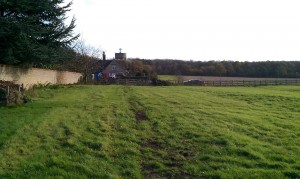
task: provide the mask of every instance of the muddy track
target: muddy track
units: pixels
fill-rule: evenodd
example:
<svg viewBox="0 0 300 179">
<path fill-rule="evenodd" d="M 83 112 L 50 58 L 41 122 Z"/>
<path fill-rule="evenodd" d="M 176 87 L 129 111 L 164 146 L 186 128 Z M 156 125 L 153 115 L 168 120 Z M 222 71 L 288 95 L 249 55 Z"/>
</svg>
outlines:
<svg viewBox="0 0 300 179">
<path fill-rule="evenodd" d="M 128 98 L 128 102 L 130 105 L 130 109 L 134 114 L 136 121 L 139 122 L 144 121 L 149 119 L 145 111 L 145 106 L 141 103 L 136 95 L 132 93 L 132 90 L 130 86 L 125 86 L 124 85 L 123 90 L 125 94 Z"/>
<path fill-rule="evenodd" d="M 141 164 L 140 162 L 142 173 L 145 178 L 182 178 L 186 177 L 190 178 L 194 178 L 194 177 L 185 173 L 180 170 L 183 166 L 184 160 L 192 155 L 188 150 L 174 151 L 174 149 L 170 148 L 165 145 L 165 140 L 160 138 L 155 129 L 158 128 L 155 126 L 156 122 L 152 120 L 147 115 L 147 108 L 142 102 L 139 96 L 134 91 L 131 86 L 124 86 L 123 89 L 128 101 L 131 110 L 134 114 L 136 121 L 137 129 L 142 123 L 150 128 L 146 129 L 151 131 L 139 131 L 144 134 L 145 132 L 149 134 L 149 136 L 140 135 L 140 140 Z M 150 151 L 154 156 L 160 153 L 164 153 L 168 154 L 164 156 L 160 159 L 163 161 L 162 165 L 164 165 L 168 168 L 172 168 L 177 170 L 176 172 L 167 170 L 168 171 L 161 172 L 157 171 L 156 161 L 150 161 L 153 159 L 146 157 Z"/>
</svg>

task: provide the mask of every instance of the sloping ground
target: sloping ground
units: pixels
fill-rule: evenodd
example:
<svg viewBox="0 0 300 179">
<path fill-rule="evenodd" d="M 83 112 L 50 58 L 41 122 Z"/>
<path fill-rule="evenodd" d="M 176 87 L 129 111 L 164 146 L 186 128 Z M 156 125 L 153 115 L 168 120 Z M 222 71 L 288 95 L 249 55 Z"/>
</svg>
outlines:
<svg viewBox="0 0 300 179">
<path fill-rule="evenodd" d="M 175 87 L 139 87 L 117 86 L 77 86 L 55 89 L 41 89 L 32 102 L 22 106 L 0 108 L 0 178 L 22 177 L 31 178 L 57 177 L 76 178 L 196 178 L 202 177 L 271 178 L 300 178 L 300 87 L 287 86 L 246 88 Z"/>
</svg>

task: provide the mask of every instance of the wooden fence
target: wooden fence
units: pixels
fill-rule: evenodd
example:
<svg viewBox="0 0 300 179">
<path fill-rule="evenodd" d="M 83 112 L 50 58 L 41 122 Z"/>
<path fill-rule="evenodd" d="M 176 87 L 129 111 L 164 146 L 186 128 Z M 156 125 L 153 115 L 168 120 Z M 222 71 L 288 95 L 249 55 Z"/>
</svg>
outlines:
<svg viewBox="0 0 300 179">
<path fill-rule="evenodd" d="M 249 81 L 243 80 L 244 81 L 238 80 L 240 81 L 235 80 L 229 81 L 203 81 L 200 83 L 196 84 L 192 84 L 184 83 L 184 81 L 172 80 L 168 80 L 169 83 L 176 85 L 182 85 L 201 86 L 259 86 L 278 85 L 300 85 L 300 79 L 288 79 L 286 80 L 253 80 Z"/>
<path fill-rule="evenodd" d="M 0 106 L 2 105 L 6 105 L 10 103 L 10 101 L 9 101 L 11 96 L 13 96 L 10 94 L 16 91 L 18 91 L 22 96 L 24 92 L 24 88 L 23 85 L 15 84 L 11 82 L 5 81 L 0 81 Z"/>
<path fill-rule="evenodd" d="M 97 84 L 108 85 L 112 84 L 119 85 L 131 85 L 144 86 L 148 86 L 152 84 L 152 81 L 147 79 L 98 79 L 100 80 L 96 80 L 92 81 L 92 84 Z"/>
</svg>

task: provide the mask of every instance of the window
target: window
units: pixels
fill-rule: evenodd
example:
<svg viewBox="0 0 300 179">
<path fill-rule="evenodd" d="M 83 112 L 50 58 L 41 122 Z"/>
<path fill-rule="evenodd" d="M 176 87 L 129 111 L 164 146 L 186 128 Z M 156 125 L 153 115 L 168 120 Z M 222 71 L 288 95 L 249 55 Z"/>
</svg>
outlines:
<svg viewBox="0 0 300 179">
<path fill-rule="evenodd" d="M 113 65 L 112 68 L 112 70 L 116 70 L 116 65 Z"/>
</svg>

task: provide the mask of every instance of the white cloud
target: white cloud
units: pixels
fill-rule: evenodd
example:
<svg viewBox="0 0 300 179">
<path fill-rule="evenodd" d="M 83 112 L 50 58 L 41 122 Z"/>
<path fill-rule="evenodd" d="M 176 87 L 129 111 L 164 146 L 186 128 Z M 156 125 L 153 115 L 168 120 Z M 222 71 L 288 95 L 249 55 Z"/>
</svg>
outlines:
<svg viewBox="0 0 300 179">
<path fill-rule="evenodd" d="M 295 0 L 289 0 L 285 1 L 281 0 L 211 0 L 207 1 L 201 0 L 110 0 L 74 0 L 71 14 L 74 14 L 77 19 L 77 24 L 76 31 L 82 33 L 87 42 L 95 46 L 101 45 L 107 52 L 109 57 L 113 57 L 113 53 L 121 47 L 127 52 L 129 57 L 154 58 L 167 58 L 205 60 L 300 60 L 300 11 L 298 11 L 299 3 Z"/>
</svg>

